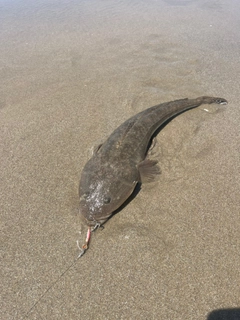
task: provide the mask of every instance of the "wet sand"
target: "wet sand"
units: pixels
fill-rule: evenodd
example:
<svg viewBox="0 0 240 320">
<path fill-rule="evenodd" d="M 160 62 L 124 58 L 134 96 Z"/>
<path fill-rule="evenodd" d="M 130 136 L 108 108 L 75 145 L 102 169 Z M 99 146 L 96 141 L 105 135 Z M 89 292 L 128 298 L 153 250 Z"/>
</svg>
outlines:
<svg viewBox="0 0 240 320">
<path fill-rule="evenodd" d="M 46 1 L 0 2 L 0 151 L 1 159 L 0 182 L 1 230 L 1 296 L 0 319 L 194 319 L 201 320 L 240 319 L 240 254 L 240 195 L 240 130 L 239 93 L 240 71 L 239 57 L 240 45 L 240 5 L 238 1 L 185 1 L 181 0 L 149 1 L 61 1 L 57 3 Z M 209 107 L 209 113 L 200 108 L 189 111 L 175 118 L 159 133 L 152 157 L 158 159 L 162 173 L 157 183 L 145 185 L 131 203 L 108 221 L 103 231 L 99 230 L 93 234 L 90 248 L 82 258 L 76 261 L 79 252 L 75 241 L 84 242 L 86 227 L 82 224 L 78 211 L 78 185 L 81 171 L 89 156 L 92 147 L 103 141 L 119 124 L 132 115 L 155 104 L 184 97 L 194 98 L 202 95 L 212 95 L 226 98 L 229 102 L 228 106 Z"/>
</svg>

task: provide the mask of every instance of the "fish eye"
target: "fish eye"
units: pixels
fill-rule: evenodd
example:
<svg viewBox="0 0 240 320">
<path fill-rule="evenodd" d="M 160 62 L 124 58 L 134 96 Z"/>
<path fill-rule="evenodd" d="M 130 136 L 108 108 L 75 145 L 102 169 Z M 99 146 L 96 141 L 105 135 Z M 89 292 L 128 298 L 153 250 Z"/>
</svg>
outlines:
<svg viewBox="0 0 240 320">
<path fill-rule="evenodd" d="M 109 204 L 111 202 L 111 198 L 109 197 L 105 197 L 103 200 L 104 204 Z"/>
</svg>

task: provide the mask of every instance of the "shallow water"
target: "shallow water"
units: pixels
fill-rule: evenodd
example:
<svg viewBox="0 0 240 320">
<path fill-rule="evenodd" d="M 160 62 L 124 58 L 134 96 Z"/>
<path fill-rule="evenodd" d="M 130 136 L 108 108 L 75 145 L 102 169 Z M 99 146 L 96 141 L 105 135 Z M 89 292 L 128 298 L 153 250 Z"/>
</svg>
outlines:
<svg viewBox="0 0 240 320">
<path fill-rule="evenodd" d="M 1 288 L 2 296 L 1 319 L 80 319 L 206 319 L 213 310 L 239 306 L 239 225 L 239 172 L 240 168 L 239 147 L 240 1 L 214 0 L 114 1 L 110 0 L 86 1 L 14 1 L 0 0 L 0 135 L 1 163 L 0 182 L 2 263 Z M 187 112 L 174 119 L 159 133 L 153 155 L 159 161 L 162 173 L 159 182 L 145 186 L 133 201 L 107 223 L 104 231 L 94 233 L 89 251 L 57 281 L 58 276 L 67 269 L 78 254 L 76 240 L 85 238 L 85 229 L 81 225 L 78 213 L 78 183 L 81 171 L 91 148 L 100 143 L 124 120 L 147 107 L 169 100 L 200 95 L 214 95 L 226 98 L 229 102 L 228 107 L 210 108 L 209 114 L 200 109 Z"/>
</svg>

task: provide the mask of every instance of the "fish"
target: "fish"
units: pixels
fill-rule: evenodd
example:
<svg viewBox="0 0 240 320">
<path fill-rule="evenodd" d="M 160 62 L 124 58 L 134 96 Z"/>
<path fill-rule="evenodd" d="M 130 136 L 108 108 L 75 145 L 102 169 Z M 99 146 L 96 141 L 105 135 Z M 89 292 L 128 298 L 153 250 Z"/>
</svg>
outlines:
<svg viewBox="0 0 240 320">
<path fill-rule="evenodd" d="M 85 165 L 82 171 L 79 186 L 79 209 L 82 216 L 89 229 L 88 235 L 86 241 L 85 250 L 90 238 L 90 231 L 102 226 L 112 215 L 118 209 L 129 199 L 137 185 L 146 182 L 151 182 L 160 171 L 156 160 L 152 160 L 147 157 L 150 144 L 153 136 L 160 127 L 175 116 L 187 110 L 198 107 L 203 104 L 228 104 L 226 99 L 214 97 L 203 96 L 195 99 L 182 99 L 163 103 L 149 108 L 133 116 L 121 124 L 107 139 L 107 140 L 96 149 L 93 155 Z"/>
</svg>

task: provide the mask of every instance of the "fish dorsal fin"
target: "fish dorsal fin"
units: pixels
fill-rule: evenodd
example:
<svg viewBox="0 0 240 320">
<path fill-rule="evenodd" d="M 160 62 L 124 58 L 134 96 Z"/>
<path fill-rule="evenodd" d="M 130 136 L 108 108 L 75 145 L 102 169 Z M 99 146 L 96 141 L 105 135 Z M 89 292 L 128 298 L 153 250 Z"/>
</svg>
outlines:
<svg viewBox="0 0 240 320">
<path fill-rule="evenodd" d="M 140 178 L 142 183 L 147 183 L 155 181 L 157 177 L 161 172 L 161 171 L 158 165 L 157 166 L 158 161 L 154 160 L 146 159 L 144 160 L 138 164 L 138 169 L 140 174 Z"/>
</svg>

